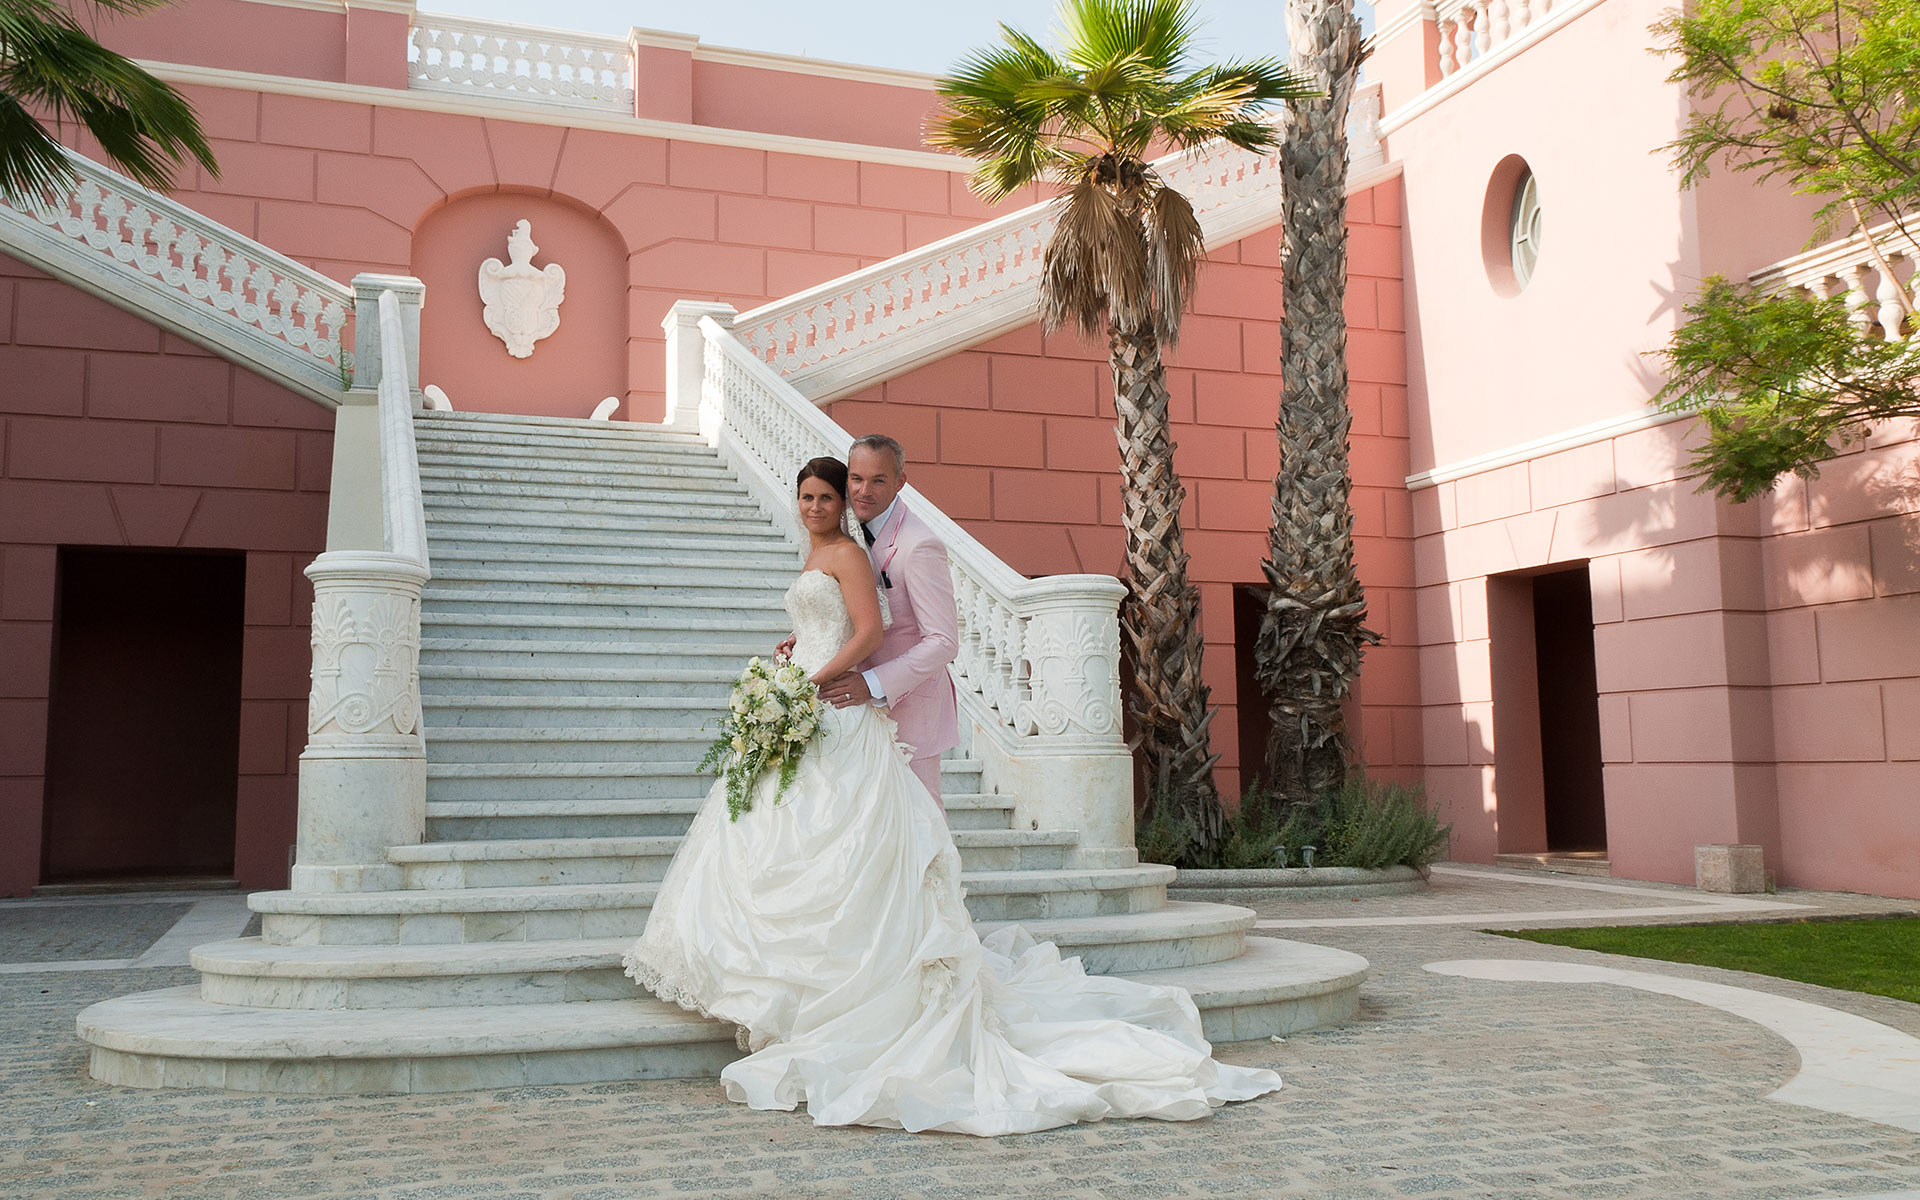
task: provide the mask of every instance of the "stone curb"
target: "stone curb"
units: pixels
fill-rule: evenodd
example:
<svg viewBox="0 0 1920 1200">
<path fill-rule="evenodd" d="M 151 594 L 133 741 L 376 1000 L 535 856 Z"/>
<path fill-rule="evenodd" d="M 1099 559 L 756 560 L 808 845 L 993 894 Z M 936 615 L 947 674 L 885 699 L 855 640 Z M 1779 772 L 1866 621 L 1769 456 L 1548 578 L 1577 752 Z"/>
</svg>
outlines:
<svg viewBox="0 0 1920 1200">
<path fill-rule="evenodd" d="M 1168 886 L 1170 894 L 1177 893 L 1181 899 L 1246 903 L 1284 898 L 1366 897 L 1408 894 L 1427 889 L 1427 873 L 1411 867 L 1395 866 L 1377 869 L 1343 867 L 1222 869 L 1182 869 Z"/>
</svg>

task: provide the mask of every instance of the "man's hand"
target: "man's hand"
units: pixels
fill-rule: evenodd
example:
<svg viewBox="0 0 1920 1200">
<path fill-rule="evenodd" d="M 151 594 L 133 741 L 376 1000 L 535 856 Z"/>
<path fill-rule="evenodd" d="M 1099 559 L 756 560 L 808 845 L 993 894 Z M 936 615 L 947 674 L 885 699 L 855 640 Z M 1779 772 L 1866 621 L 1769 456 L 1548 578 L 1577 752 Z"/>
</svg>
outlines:
<svg viewBox="0 0 1920 1200">
<path fill-rule="evenodd" d="M 871 703 L 872 696 L 864 678 L 859 671 L 849 671 L 834 679 L 819 685 L 820 695 L 838 709 Z"/>
<path fill-rule="evenodd" d="M 775 647 L 774 655 L 777 660 L 784 660 L 790 658 L 797 639 L 790 635 Z"/>
</svg>

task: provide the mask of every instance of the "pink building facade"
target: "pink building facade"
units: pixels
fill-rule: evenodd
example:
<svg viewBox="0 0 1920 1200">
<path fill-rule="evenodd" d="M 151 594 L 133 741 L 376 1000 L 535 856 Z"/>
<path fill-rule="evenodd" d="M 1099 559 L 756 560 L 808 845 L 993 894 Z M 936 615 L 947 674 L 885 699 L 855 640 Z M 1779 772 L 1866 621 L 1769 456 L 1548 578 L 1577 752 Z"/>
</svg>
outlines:
<svg viewBox="0 0 1920 1200">
<path fill-rule="evenodd" d="M 1684 103 L 1645 48 L 1651 0 L 1578 1 L 1528 20 L 1480 8 L 1380 7 L 1385 165 L 1355 172 L 1348 222 L 1356 545 L 1377 631 L 1353 711 L 1360 754 L 1376 772 L 1423 781 L 1455 826 L 1454 858 L 1604 848 L 1615 875 L 1687 882 L 1697 843 L 1761 843 L 1780 883 L 1920 896 L 1920 521 L 1913 429 L 1889 429 L 1821 474 L 1747 506 L 1716 503 L 1684 479 L 1689 426 L 1647 408 L 1659 380 L 1649 361 L 1697 278 L 1715 271 L 1743 277 L 1795 255 L 1807 238 L 1805 205 L 1721 180 L 1685 193 L 1654 149 L 1675 135 Z M 667 414 L 668 309 L 690 299 L 753 309 L 967 231 L 1037 195 L 989 209 L 967 192 L 965 164 L 921 150 L 917 130 L 934 100 L 926 77 L 709 48 L 688 37 L 637 31 L 622 45 L 590 45 L 567 95 L 444 67 L 452 45 L 512 47 L 511 29 L 429 18 L 401 2 L 325 8 L 247 0 L 190 0 L 104 33 L 192 96 L 223 170 L 181 175 L 176 200 L 339 281 L 372 270 L 424 280 L 419 371 L 460 409 L 581 417 L 612 396 L 620 419 L 657 422 Z M 86 684 L 63 681 L 60 580 L 93 548 L 222 554 L 239 563 L 234 818 L 229 859 L 196 866 L 258 888 L 285 880 L 308 672 L 306 562 L 325 545 L 333 413 L 43 273 L 8 260 L 0 287 L 10 384 L 0 391 L 0 688 L 0 890 L 166 866 L 103 857 L 98 834 L 63 824 L 50 764 L 86 756 L 54 728 Z M 1027 326 L 929 356 L 881 382 L 818 397 L 841 426 L 900 437 L 915 485 L 1015 569 L 1029 575 L 1119 570 L 1118 465 L 1103 348 Z M 1214 248 L 1170 370 L 1193 575 L 1200 585 L 1223 788 L 1237 790 L 1258 750 L 1245 591 L 1260 584 L 1275 447 L 1281 293 L 1273 215 Z M 511 358 L 485 326 L 475 276 L 519 219 L 568 279 L 561 328 L 529 358 Z M 1546 221 L 1537 267 L 1521 287 L 1508 262 L 1507 220 L 1528 171 Z M 1572 81 L 1597 61 L 1617 80 L 1604 121 L 1568 137 Z M 1476 49 L 1472 22 L 1505 31 Z"/>
</svg>

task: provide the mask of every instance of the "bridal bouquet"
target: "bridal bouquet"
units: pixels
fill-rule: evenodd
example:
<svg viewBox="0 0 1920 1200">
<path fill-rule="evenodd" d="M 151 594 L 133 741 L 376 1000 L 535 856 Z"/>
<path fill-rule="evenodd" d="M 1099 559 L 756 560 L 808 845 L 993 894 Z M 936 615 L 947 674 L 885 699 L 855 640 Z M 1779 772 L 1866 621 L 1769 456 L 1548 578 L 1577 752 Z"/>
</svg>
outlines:
<svg viewBox="0 0 1920 1200">
<path fill-rule="evenodd" d="M 806 746 L 818 729 L 826 707 L 804 669 L 793 663 L 771 665 L 755 656 L 732 687 L 729 712 L 722 722 L 720 736 L 711 744 L 697 769 L 725 774 L 729 816 L 732 821 L 751 808 L 751 789 L 764 771 L 778 771 L 777 801 L 794 779 Z"/>
</svg>

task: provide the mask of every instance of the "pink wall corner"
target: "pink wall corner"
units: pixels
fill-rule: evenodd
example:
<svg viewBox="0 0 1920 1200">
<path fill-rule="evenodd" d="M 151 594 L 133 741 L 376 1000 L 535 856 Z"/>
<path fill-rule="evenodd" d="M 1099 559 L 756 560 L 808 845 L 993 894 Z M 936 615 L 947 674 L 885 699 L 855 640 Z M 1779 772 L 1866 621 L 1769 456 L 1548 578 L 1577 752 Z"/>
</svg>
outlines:
<svg viewBox="0 0 1920 1200">
<path fill-rule="evenodd" d="M 348 83 L 403 90 L 410 86 L 409 49 L 411 20 L 409 14 L 348 5 L 346 11 L 344 81 Z"/>
</svg>

